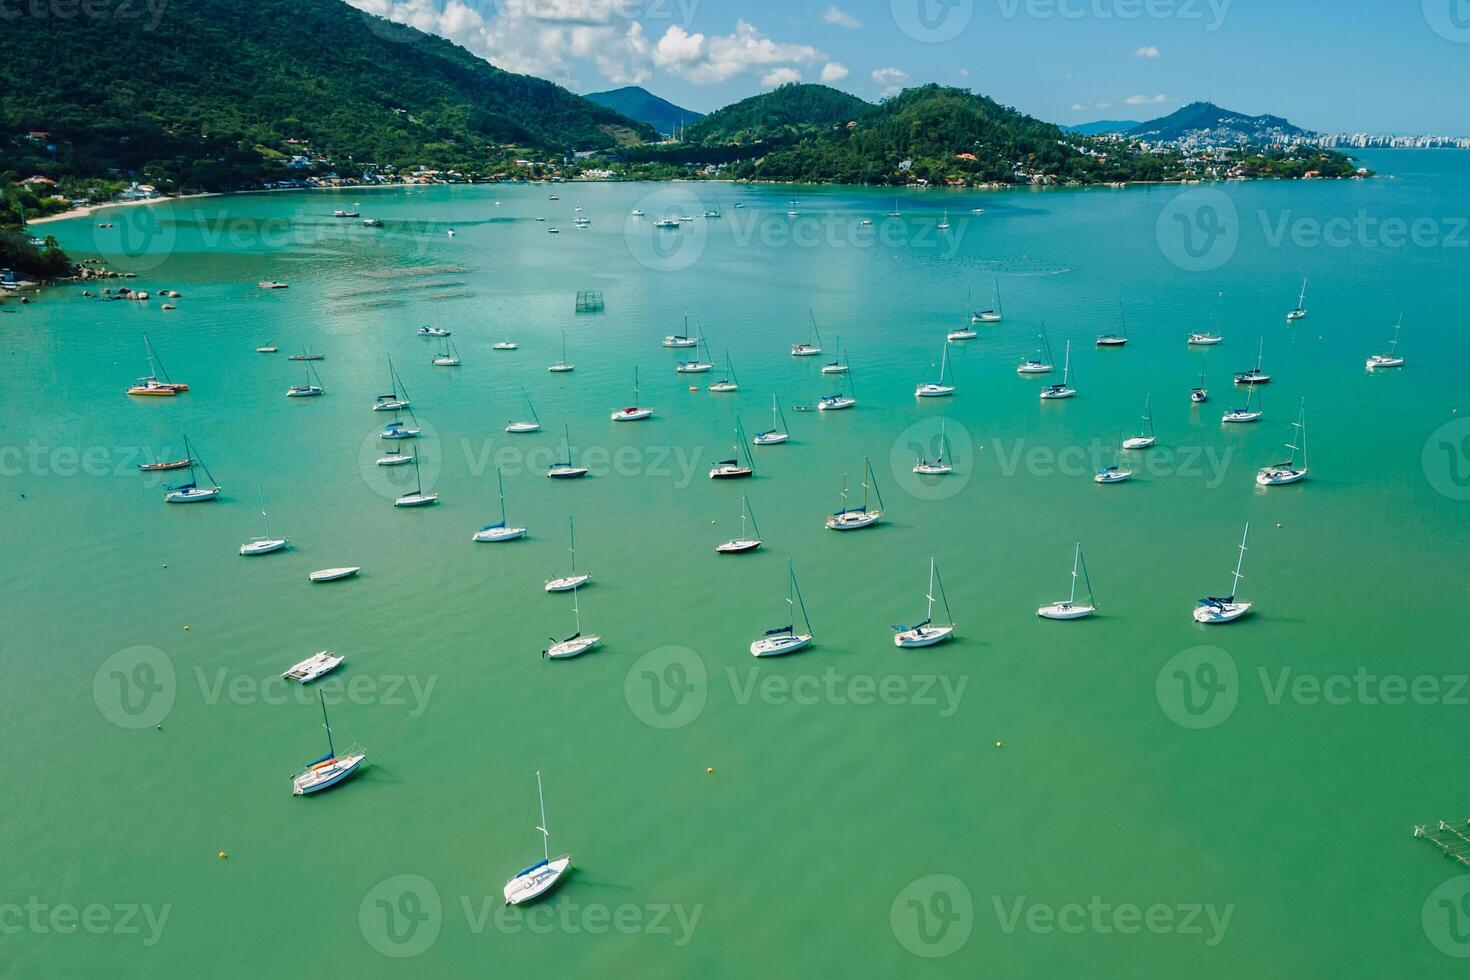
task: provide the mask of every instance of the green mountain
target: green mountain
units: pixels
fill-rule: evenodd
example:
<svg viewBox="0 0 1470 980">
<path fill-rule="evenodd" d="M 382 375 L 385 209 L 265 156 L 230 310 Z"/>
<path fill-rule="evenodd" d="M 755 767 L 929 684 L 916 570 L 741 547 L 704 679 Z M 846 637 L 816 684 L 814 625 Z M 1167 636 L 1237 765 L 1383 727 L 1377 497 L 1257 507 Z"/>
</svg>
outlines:
<svg viewBox="0 0 1470 980">
<path fill-rule="evenodd" d="M 299 153 L 325 157 L 344 174 L 365 163 L 471 168 L 515 156 L 517 150 L 601 149 L 657 139 L 656 131 L 544 80 L 502 71 L 444 39 L 365 14 L 339 0 L 172 0 L 150 21 L 151 5 L 134 4 L 132 17 L 115 16 L 91 30 L 75 18 L 28 16 L 7 19 L 0 71 L 0 172 L 39 168 L 43 173 L 100 175 L 112 167 L 194 187 L 224 189 L 253 183 Z"/>
<path fill-rule="evenodd" d="M 1294 125 L 1284 118 L 1271 115 L 1250 116 L 1222 108 L 1209 102 L 1195 102 L 1161 118 L 1138 124 L 1126 134 L 1154 142 L 1169 142 L 1184 139 L 1192 139 L 1220 145 L 1241 143 L 1258 144 L 1277 142 L 1287 137 L 1309 136 L 1313 134 Z"/>
<path fill-rule="evenodd" d="M 613 90 L 587 94 L 585 98 L 630 118 L 652 125 L 660 134 L 669 135 L 674 133 L 679 126 L 686 126 L 704 118 L 705 114 L 683 108 L 659 97 L 639 86 L 629 86 Z"/>
<path fill-rule="evenodd" d="M 729 144 L 752 144 L 758 142 L 790 142 L 806 136 L 826 133 L 873 110 L 872 105 L 852 95 L 823 85 L 792 83 L 722 108 L 687 128 L 683 137 L 689 143 L 710 146 Z"/>
<path fill-rule="evenodd" d="M 832 181 L 847 183 L 901 183 L 921 179 L 934 183 L 950 181 L 1011 183 L 1039 178 L 1082 181 L 1160 179 L 1169 173 L 1172 157 L 1119 150 L 1083 152 L 1086 138 L 1070 137 L 1059 128 L 966 90 L 930 85 L 907 90 L 855 119 L 855 126 L 832 128 L 789 147 L 778 149 L 744 168 L 739 175 L 758 179 Z"/>
</svg>

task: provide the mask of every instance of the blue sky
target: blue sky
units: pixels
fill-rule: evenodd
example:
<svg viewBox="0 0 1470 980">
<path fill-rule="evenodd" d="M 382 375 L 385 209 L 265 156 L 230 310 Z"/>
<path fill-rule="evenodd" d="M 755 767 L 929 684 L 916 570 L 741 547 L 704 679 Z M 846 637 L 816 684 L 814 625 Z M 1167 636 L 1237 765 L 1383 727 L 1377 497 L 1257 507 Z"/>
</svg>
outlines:
<svg viewBox="0 0 1470 980">
<path fill-rule="evenodd" d="M 911 84 L 934 82 L 967 87 L 1049 121 L 1073 123 L 1098 119 L 1149 119 L 1201 98 L 1244 112 L 1282 114 L 1301 126 L 1326 131 L 1423 132 L 1470 135 L 1470 0 L 861 0 L 793 2 L 758 0 L 350 0 L 359 7 L 445 36 L 501 67 L 556 80 L 581 93 L 635 83 L 688 108 L 707 111 L 789 80 L 824 81 L 873 101 Z"/>
</svg>

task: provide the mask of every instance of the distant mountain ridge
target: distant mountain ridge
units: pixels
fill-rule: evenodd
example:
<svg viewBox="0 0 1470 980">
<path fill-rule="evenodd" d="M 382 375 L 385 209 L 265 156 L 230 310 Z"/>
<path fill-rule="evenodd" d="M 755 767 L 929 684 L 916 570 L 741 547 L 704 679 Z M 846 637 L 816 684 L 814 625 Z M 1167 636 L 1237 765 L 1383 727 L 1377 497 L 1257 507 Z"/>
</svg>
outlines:
<svg viewBox="0 0 1470 980">
<path fill-rule="evenodd" d="M 1097 121 L 1061 127 L 1064 131 L 1077 135 L 1092 136 L 1116 133 L 1121 134 L 1129 132 L 1142 124 L 1136 120 L 1097 120 Z"/>
<path fill-rule="evenodd" d="M 586 94 L 584 98 L 635 120 L 649 124 L 665 136 L 672 135 L 681 126 L 687 126 L 704 118 L 706 114 L 681 107 L 658 96 L 639 86 L 628 86 L 623 88 Z"/>
<path fill-rule="evenodd" d="M 1226 109 L 1209 102 L 1193 102 L 1166 116 L 1139 124 L 1125 134 L 1131 137 L 1157 143 L 1170 143 L 1188 140 L 1209 145 L 1224 145 L 1244 143 L 1255 145 L 1278 142 L 1288 138 L 1315 136 L 1313 132 L 1298 127 L 1282 117 L 1271 115 L 1252 116 Z"/>
</svg>

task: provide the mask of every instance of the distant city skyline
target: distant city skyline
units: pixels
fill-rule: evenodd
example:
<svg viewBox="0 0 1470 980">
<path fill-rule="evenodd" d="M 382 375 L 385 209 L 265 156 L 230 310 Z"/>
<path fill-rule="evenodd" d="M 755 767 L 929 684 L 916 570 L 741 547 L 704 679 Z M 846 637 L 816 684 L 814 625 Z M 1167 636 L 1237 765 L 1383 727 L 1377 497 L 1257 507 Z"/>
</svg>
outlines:
<svg viewBox="0 0 1470 980">
<path fill-rule="evenodd" d="M 1340 0 L 1286 0 L 1266 5 L 1222 0 L 877 0 L 791 4 L 760 0 L 715 4 L 697 0 L 350 0 L 359 8 L 448 38 L 503 69 L 550 78 L 581 94 L 635 84 L 686 108 L 704 113 L 789 81 L 822 82 L 874 101 L 913 85 L 935 82 L 969 88 L 1036 117 L 1068 125 L 1103 119 L 1152 119 L 1194 101 L 1209 101 L 1243 113 L 1280 115 L 1305 128 L 1327 133 L 1470 135 L 1461 95 L 1470 81 L 1470 18 L 1458 12 L 1463 0 L 1426 0 L 1397 4 L 1350 4 Z"/>
</svg>

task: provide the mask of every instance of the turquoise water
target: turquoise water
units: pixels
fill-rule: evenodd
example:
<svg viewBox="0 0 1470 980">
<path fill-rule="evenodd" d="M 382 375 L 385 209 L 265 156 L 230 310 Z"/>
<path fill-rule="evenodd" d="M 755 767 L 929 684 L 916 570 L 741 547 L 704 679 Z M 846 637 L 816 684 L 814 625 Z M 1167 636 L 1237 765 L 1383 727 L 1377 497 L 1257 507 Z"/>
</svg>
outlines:
<svg viewBox="0 0 1470 980">
<path fill-rule="evenodd" d="M 1376 181 L 1116 190 L 908 193 L 891 223 L 892 195 L 855 189 L 623 185 L 506 186 L 259 195 L 174 202 L 49 225 L 68 251 L 140 273 L 130 287 L 180 290 L 177 306 L 101 301 L 64 286 L 0 317 L 8 366 L 0 402 L 10 580 L 6 598 L 7 902 L 49 910 L 0 936 L 6 976 L 358 975 L 503 973 L 798 976 L 833 967 L 854 975 L 1453 975 L 1463 945 L 1434 893 L 1455 869 L 1409 831 L 1470 812 L 1461 775 L 1467 535 L 1460 443 L 1469 342 L 1461 325 L 1470 157 L 1383 152 Z M 313 696 L 268 680 L 323 647 L 349 658 L 327 690 L 337 741 L 365 745 L 371 766 L 351 783 L 311 800 L 290 797 L 288 775 L 326 750 Z M 411 512 L 390 506 L 413 473 L 372 466 L 391 355 L 427 434 L 413 445 L 441 505 Z M 552 849 L 572 852 L 577 870 L 542 913 L 499 911 L 503 880 L 538 856 L 533 771 L 545 772 Z M 171 508 L 136 463 L 177 453 L 187 432 L 227 493 L 220 503 Z M 739 376 L 739 394 L 697 393 L 659 344 L 690 316 Z M 854 412 L 796 413 L 834 385 L 787 348 L 806 338 L 808 310 L 851 361 Z M 929 557 L 936 557 L 960 639 L 941 648 L 898 652 L 888 625 L 922 618 Z M 783 617 L 789 556 L 817 637 L 809 653 L 757 664 L 746 646 Z M 547 663 L 539 651 L 574 630 L 570 598 L 540 588 L 568 568 L 567 518 L 576 518 L 583 627 L 606 642 L 580 661 Z M 957 397 L 917 401 L 912 387 L 935 376 L 944 336 L 999 283 L 1006 321 L 949 350 Z M 792 444 L 756 450 L 757 478 L 740 485 L 705 479 L 734 437 L 768 427 L 771 392 L 783 400 Z M 1091 483 L 1151 394 L 1160 445 L 1131 484 Z M 1241 595 L 1257 603 L 1249 620 L 1210 630 L 1189 618 L 1195 598 L 1227 589 L 1244 522 L 1253 529 Z M 887 514 L 879 529 L 841 536 L 823 529 L 847 475 L 855 494 L 870 457 Z M 1077 399 L 1046 404 L 1014 369 L 1044 328 L 1059 367 L 1070 339 Z M 1034 607 L 1065 596 L 1074 542 L 1082 541 L 1102 615 L 1081 623 L 1038 622 Z M 1304 396 L 1311 480 L 1257 491 L 1254 471 L 1279 457 Z M 1222 429 L 1232 372 L 1250 366 L 1265 337 L 1263 422 Z M 144 367 L 144 332 L 187 395 L 145 402 L 122 394 Z M 907 471 L 943 421 L 957 474 L 925 485 Z M 476 546 L 470 534 L 498 516 L 496 463 L 523 543 Z M 740 493 L 748 493 L 766 547 L 735 559 L 711 551 L 738 531 Z M 285 399 L 302 348 L 323 351 L 324 399 Z M 290 552 L 247 561 L 236 550 L 260 529 L 258 487 Z M 564 424 L 592 479 L 563 484 L 540 475 L 560 450 Z M 1226 334 L 1204 363 L 1211 402 L 1190 406 L 1201 363 L 1183 340 L 1199 328 Z M 448 326 L 465 365 L 436 369 L 422 323 Z M 1403 311 L 1403 372 L 1365 373 Z M 1437 687 L 1414 704 L 1378 704 L 1396 681 L 1352 681 L 1359 672 Z M 607 416 L 631 402 L 635 367 L 654 421 L 616 426 Z M 697 221 L 658 236 L 630 210 L 661 216 L 671 203 Z M 96 931 L 59 931 L 45 915 L 92 905 Z M 1133 904 L 1172 924 L 1129 930 L 1130 914 L 1067 908 Z M 506 436 L 528 390 L 545 431 Z M 361 564 L 352 583 L 310 587 L 309 570 Z M 1130 345 L 1098 350 L 1124 303 Z M 578 290 L 602 290 L 606 312 L 576 316 Z M 356 200 L 381 230 L 330 216 Z M 1307 276 L 1309 319 L 1283 323 Z M 565 335 L 574 374 L 547 374 Z"/>
</svg>

